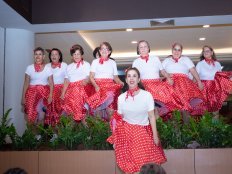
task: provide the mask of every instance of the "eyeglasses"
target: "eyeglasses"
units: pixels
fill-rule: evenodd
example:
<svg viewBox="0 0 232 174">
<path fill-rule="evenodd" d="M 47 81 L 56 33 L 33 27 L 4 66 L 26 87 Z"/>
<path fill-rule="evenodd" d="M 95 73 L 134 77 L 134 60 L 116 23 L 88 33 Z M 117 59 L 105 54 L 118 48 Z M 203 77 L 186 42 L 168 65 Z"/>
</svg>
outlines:
<svg viewBox="0 0 232 174">
<path fill-rule="evenodd" d="M 179 52 L 183 50 L 179 49 L 173 48 L 173 51 L 178 51 Z"/>
<path fill-rule="evenodd" d="M 109 49 L 107 48 L 102 48 L 99 50 L 104 51 L 109 51 Z"/>
</svg>

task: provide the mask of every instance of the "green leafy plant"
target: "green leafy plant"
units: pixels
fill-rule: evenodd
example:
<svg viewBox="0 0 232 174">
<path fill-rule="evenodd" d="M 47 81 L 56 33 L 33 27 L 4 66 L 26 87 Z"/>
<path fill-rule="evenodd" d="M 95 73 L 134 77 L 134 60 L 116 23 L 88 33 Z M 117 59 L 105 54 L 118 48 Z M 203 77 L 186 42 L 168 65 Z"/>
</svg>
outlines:
<svg viewBox="0 0 232 174">
<path fill-rule="evenodd" d="M 58 139 L 59 143 L 63 144 L 67 149 L 72 150 L 77 149 L 78 147 L 82 142 L 81 143 L 82 137 L 82 133 L 80 130 L 80 125 L 75 122 L 72 118 L 68 116 L 69 117 L 62 116 L 60 119 L 60 123 L 57 127 L 58 135 Z"/>
<path fill-rule="evenodd" d="M 43 146 L 54 149 L 61 148 L 71 150 L 83 149 L 104 150 L 108 150 L 113 149 L 111 144 L 105 141 L 111 134 L 109 123 L 97 117 L 87 116 L 85 124 L 76 122 L 70 117 L 62 116 L 60 119 L 60 123 L 54 127 L 49 126 L 45 127 L 42 125 L 27 125 L 27 128 L 22 136 L 17 135 L 14 125 L 10 124 L 9 114 L 12 109 L 9 109 L 2 118 L 0 126 L 0 149 L 6 149 L 6 137 L 10 137 L 14 149 L 21 150 L 35 150 L 39 149 Z M 168 149 L 175 149 L 186 148 L 192 141 L 199 143 L 201 148 L 215 148 L 232 147 L 232 125 L 226 124 L 223 119 L 214 119 L 210 113 L 206 113 L 198 120 L 190 118 L 188 123 L 183 123 L 180 111 L 174 111 L 172 119 L 164 122 L 160 117 L 157 121 L 157 127 L 163 148 Z M 41 139 L 36 138 L 37 133 L 41 135 Z M 55 133 L 57 137 L 51 140 Z"/>
<path fill-rule="evenodd" d="M 195 129 L 197 129 L 197 132 L 194 137 L 198 143 L 200 143 L 202 148 L 211 148 L 228 147 L 232 147 L 232 126 L 224 122 L 223 119 L 215 119 L 208 113 L 206 113 L 200 120 L 199 122 L 195 123 Z M 191 127 L 191 130 L 193 130 L 193 127 Z"/>
<path fill-rule="evenodd" d="M 85 138 L 83 142 L 84 146 L 86 149 L 103 150 L 107 150 L 112 149 L 112 145 L 107 142 L 106 140 L 110 135 L 111 133 L 109 123 L 97 117 L 92 117 L 90 116 L 86 118 L 87 127 L 85 129 L 85 136 L 82 136 Z"/>
<path fill-rule="evenodd" d="M 52 127 L 51 125 L 44 127 L 44 125 L 39 125 L 37 126 L 40 136 L 41 134 L 42 139 L 42 143 L 41 145 L 46 147 L 47 145 L 50 148 L 54 149 L 58 149 L 57 148 L 59 145 L 58 137 L 56 138 L 54 138 L 54 135 L 57 135 L 55 129 L 56 131 L 57 127 Z"/>
<path fill-rule="evenodd" d="M 13 144 L 14 148 L 18 150 L 36 150 L 38 148 L 42 141 L 41 139 L 39 140 L 36 139 L 35 129 L 34 125 L 27 125 L 27 128 L 24 133 L 20 138 L 20 136 L 16 136 L 16 137 Z"/>
<path fill-rule="evenodd" d="M 12 142 L 13 141 L 14 141 L 17 134 L 16 135 L 16 130 L 13 124 L 10 124 L 9 126 L 10 121 L 9 116 L 9 114 L 12 109 L 8 109 L 4 115 L 2 117 L 0 127 L 0 149 L 2 149 L 4 145 L 6 145 L 7 142 L 5 140 L 7 136 L 9 136 Z"/>
<path fill-rule="evenodd" d="M 191 137 L 187 134 L 187 126 L 184 124 L 183 123 L 181 118 L 181 114 L 179 111 L 175 111 L 174 110 L 172 119 L 169 120 L 165 122 L 160 118 L 157 121 L 157 127 L 161 141 L 163 148 L 170 149 L 179 149 L 187 146 L 187 144 L 191 141 Z"/>
<path fill-rule="evenodd" d="M 187 148 L 187 145 L 194 141 L 200 144 L 200 148 L 213 148 L 232 147 L 232 126 L 225 123 L 222 118 L 218 120 L 213 118 L 209 113 L 205 113 L 199 121 L 191 117 L 188 124 L 183 124 L 180 111 L 174 111 L 172 119 L 167 121 L 168 122 L 163 122 L 161 118 L 157 120 L 157 128 L 160 135 L 161 142 L 163 147 L 167 149 L 173 148 L 177 149 L 182 148 Z"/>
</svg>

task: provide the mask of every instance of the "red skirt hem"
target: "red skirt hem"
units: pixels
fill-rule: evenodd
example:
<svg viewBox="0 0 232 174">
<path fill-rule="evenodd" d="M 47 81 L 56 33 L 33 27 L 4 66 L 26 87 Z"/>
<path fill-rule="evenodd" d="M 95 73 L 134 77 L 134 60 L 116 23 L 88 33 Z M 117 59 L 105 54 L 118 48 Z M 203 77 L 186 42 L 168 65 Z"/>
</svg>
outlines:
<svg viewBox="0 0 232 174">
<path fill-rule="evenodd" d="M 62 106 L 62 108 L 66 113 L 71 115 L 72 116 L 74 120 L 79 121 L 85 118 L 86 112 L 84 105 L 86 103 L 87 95 L 84 88 L 83 84 L 83 81 L 76 81 L 78 82 L 73 82 L 69 84 Z"/>
<path fill-rule="evenodd" d="M 25 113 L 27 114 L 28 120 L 30 123 L 34 123 L 36 120 L 38 116 L 38 112 L 37 108 L 41 100 L 44 107 L 48 107 L 48 102 L 47 102 L 49 94 L 49 86 L 39 85 L 30 85 L 27 90 L 25 94 Z"/>
<path fill-rule="evenodd" d="M 99 87 L 101 89 L 97 92 L 93 92 L 95 93 L 87 99 L 87 103 L 88 103 L 91 109 L 96 110 L 100 109 L 98 110 L 104 109 L 108 107 L 115 110 L 117 109 L 117 99 L 120 93 L 121 85 L 117 84 L 111 79 L 95 79 L 95 81 Z"/>
<path fill-rule="evenodd" d="M 157 164 L 161 164 L 167 161 L 163 150 L 160 144 L 158 147 L 154 143 L 151 126 L 149 125 L 145 126 L 137 125 L 133 125 L 126 122 L 122 120 L 119 114 L 114 114 L 114 118 L 112 118 L 116 120 L 115 130 L 111 123 L 111 127 L 114 130 L 112 136 L 107 140 L 115 145 L 115 149 L 116 161 L 119 167 L 125 172 L 130 173 L 137 172 L 140 170 L 141 166 L 149 162 L 153 162 Z"/>
</svg>

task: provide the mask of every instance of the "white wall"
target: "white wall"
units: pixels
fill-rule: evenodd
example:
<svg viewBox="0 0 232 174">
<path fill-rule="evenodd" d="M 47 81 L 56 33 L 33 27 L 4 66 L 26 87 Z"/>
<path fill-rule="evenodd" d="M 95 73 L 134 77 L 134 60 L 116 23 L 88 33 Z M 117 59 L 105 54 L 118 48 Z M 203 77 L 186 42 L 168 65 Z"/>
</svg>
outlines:
<svg viewBox="0 0 232 174">
<path fill-rule="evenodd" d="M 5 63 L 5 98 L 4 96 L 5 103 L 4 107 L 5 111 L 10 108 L 13 108 L 10 114 L 10 118 L 12 118 L 12 122 L 14 123 L 18 133 L 21 134 L 25 131 L 25 122 L 24 115 L 22 111 L 21 102 L 21 98 L 24 79 L 25 70 L 28 65 L 33 63 L 34 36 L 33 32 L 21 29 L 10 29 L 6 29 Z"/>
<path fill-rule="evenodd" d="M 4 30 L 5 32 L 4 28 L 1 28 L 0 26 L 0 118 L 3 114 L 3 97 L 4 97 L 3 93 L 4 77 Z"/>
</svg>

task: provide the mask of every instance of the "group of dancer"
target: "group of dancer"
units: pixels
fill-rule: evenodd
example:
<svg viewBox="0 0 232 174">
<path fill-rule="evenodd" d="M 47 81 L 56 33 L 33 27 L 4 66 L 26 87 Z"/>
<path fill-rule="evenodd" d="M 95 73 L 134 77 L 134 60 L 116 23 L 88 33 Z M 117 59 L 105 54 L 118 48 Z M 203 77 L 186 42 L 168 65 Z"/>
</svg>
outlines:
<svg viewBox="0 0 232 174">
<path fill-rule="evenodd" d="M 114 145 L 116 156 L 117 164 L 124 172 L 129 173 L 138 172 L 143 164 L 149 162 L 153 162 L 159 164 L 164 163 L 166 159 L 159 140 L 156 125 L 156 119 L 159 115 L 164 118 L 174 110 L 181 110 L 183 114 L 196 115 L 202 115 L 206 110 L 217 115 L 224 101 L 232 90 L 232 72 L 222 72 L 222 68 L 220 64 L 217 60 L 213 49 L 209 46 L 203 46 L 200 58 L 200 62 L 198 62 L 196 68 L 190 58 L 182 55 L 183 47 L 179 42 L 172 45 L 172 55 L 168 56 L 162 63 L 158 57 L 149 55 L 150 50 L 150 46 L 147 41 L 143 40 L 137 43 L 137 50 L 138 58 L 133 62 L 132 67 L 126 69 L 125 84 L 119 79 L 116 62 L 110 58 L 112 51 L 111 45 L 107 42 L 101 43 L 99 48 L 95 50 L 94 54 L 97 58 L 93 60 L 91 65 L 86 61 L 84 61 L 84 49 L 79 45 L 73 45 L 70 50 L 73 61 L 69 66 L 63 62 L 61 50 L 55 48 L 50 51 L 49 56 L 50 64 L 44 65 L 45 53 L 41 47 L 34 50 L 34 64 L 28 66 L 25 75 L 25 79 L 22 98 L 22 103 L 25 107 L 25 111 L 29 123 L 34 124 L 44 122 L 53 125 L 58 124 L 60 115 L 64 114 L 72 116 L 74 120 L 84 122 L 87 110 L 95 111 L 106 110 L 109 115 L 113 115 L 110 122 L 112 130 L 112 135 L 106 140 Z M 125 90 L 120 94 L 123 85 Z M 44 111 L 46 116 L 44 121 Z M 190 73 L 193 78 L 190 78 Z"/>
<path fill-rule="evenodd" d="M 75 121 L 84 121 L 87 109 L 91 108 L 93 110 L 107 109 L 107 111 L 111 113 L 116 109 L 117 105 L 116 100 L 124 83 L 118 78 L 118 74 L 116 62 L 110 59 L 109 58 L 113 49 L 110 44 L 104 41 L 100 46 L 99 53 L 102 57 L 94 60 L 91 66 L 88 62 L 84 60 L 84 49 L 78 44 L 71 46 L 70 52 L 73 62 L 69 65 L 63 62 L 62 54 L 60 50 L 54 47 L 49 53 L 49 57 L 50 63 L 45 65 L 44 61 L 45 57 L 45 51 L 39 47 L 34 50 L 34 64 L 28 66 L 25 73 L 25 78 L 22 97 L 22 103 L 29 123 L 35 124 L 42 123 L 54 125 L 58 123 L 59 119 L 62 114 L 71 115 Z"/>
</svg>

